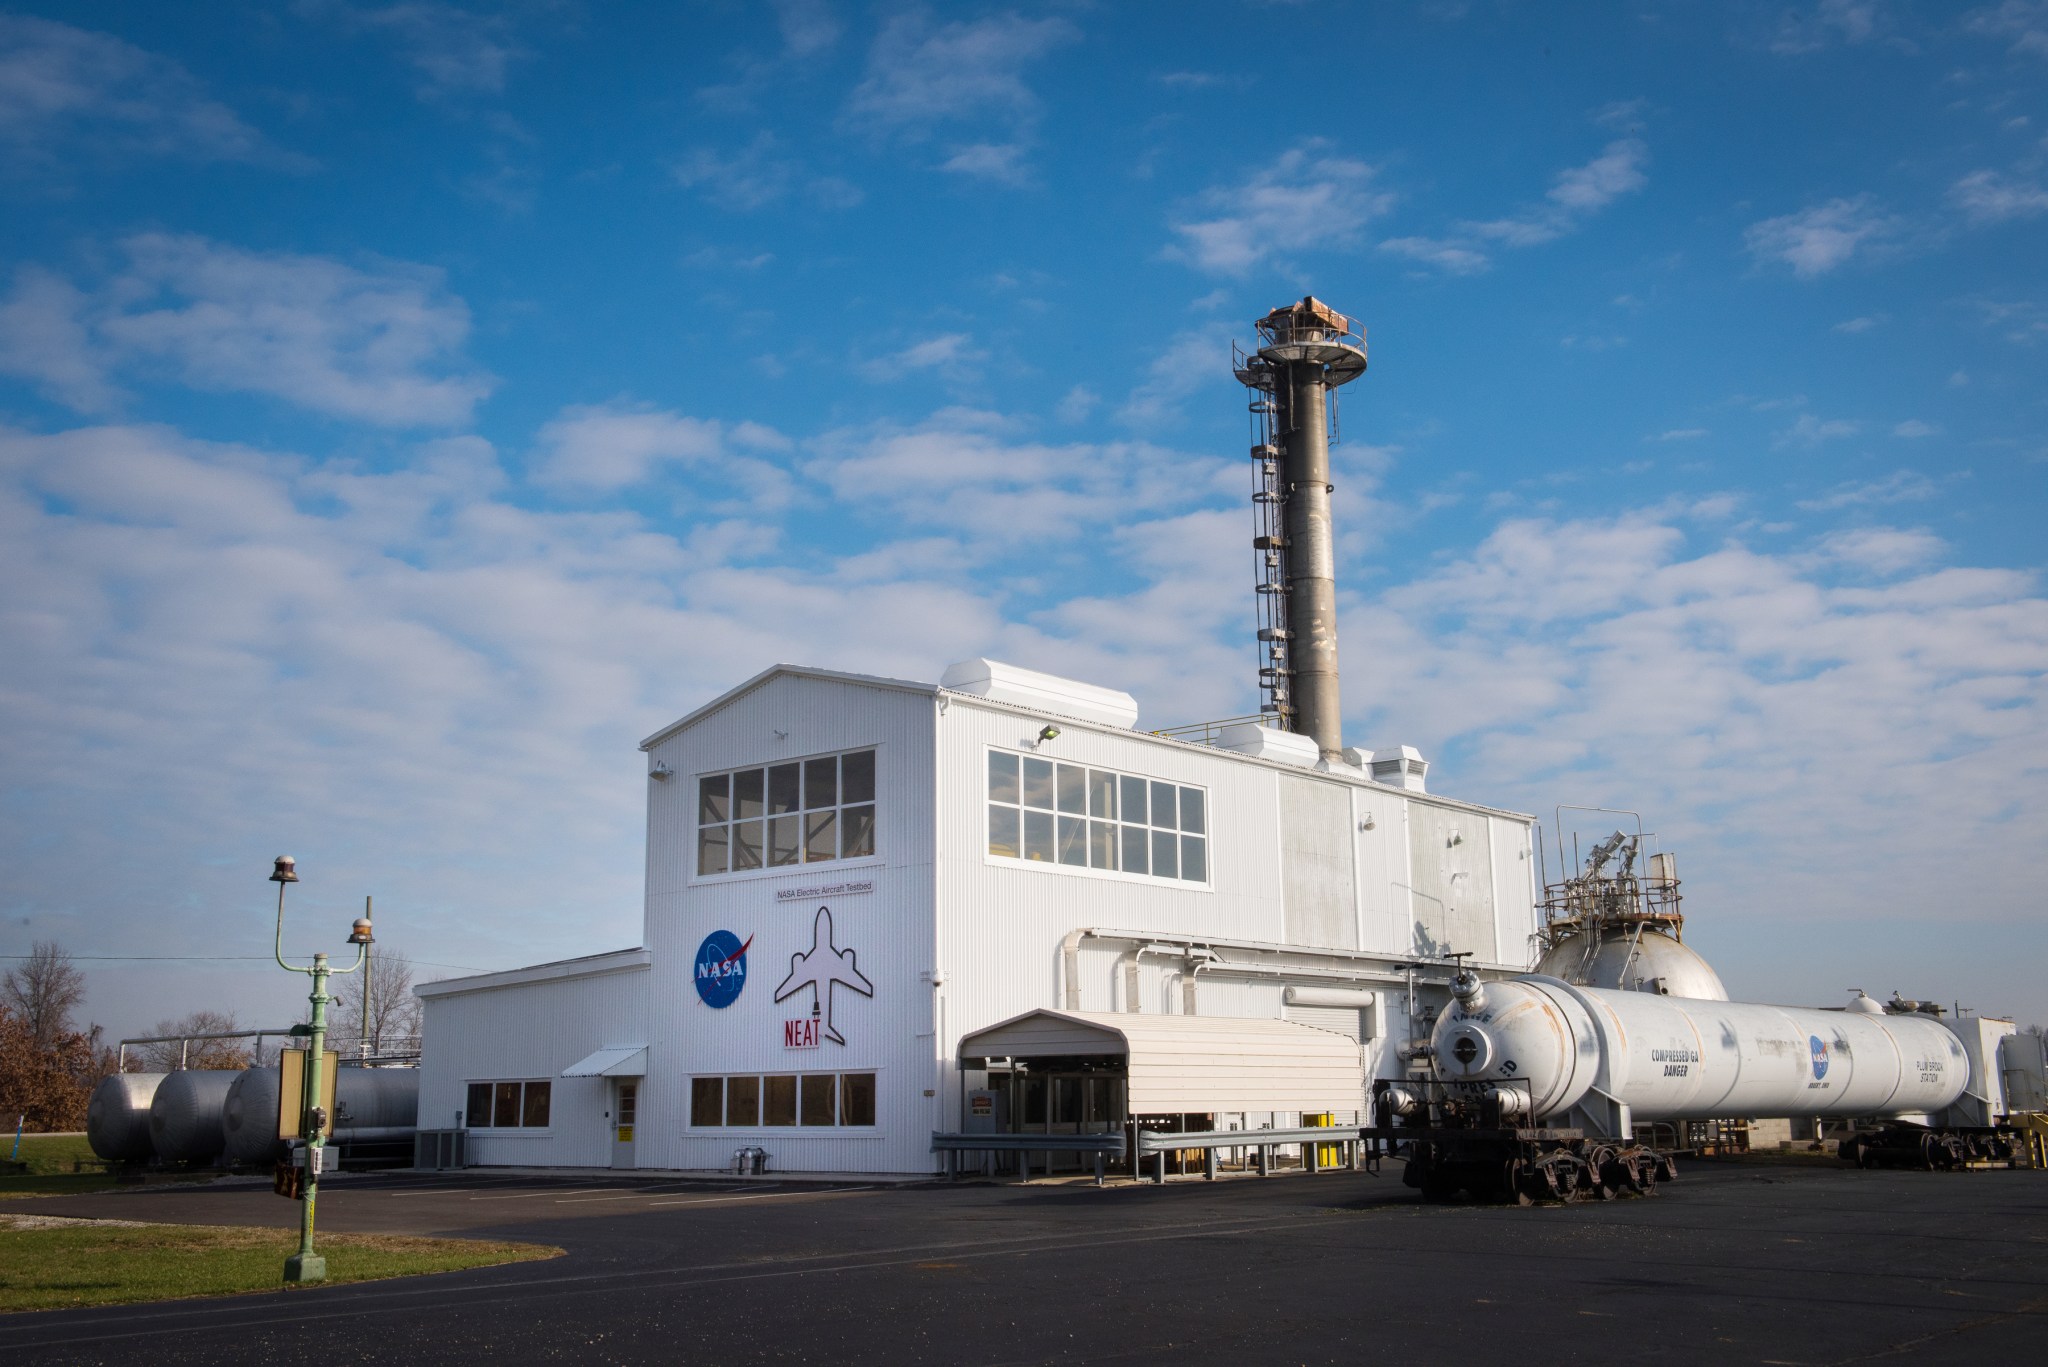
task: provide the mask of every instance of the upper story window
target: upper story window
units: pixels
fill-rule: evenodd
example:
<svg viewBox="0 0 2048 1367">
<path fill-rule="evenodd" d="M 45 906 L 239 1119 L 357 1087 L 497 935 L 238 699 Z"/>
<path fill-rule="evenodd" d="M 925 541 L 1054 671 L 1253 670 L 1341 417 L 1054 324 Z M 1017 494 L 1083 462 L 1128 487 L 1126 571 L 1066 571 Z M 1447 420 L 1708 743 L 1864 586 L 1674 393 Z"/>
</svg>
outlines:
<svg viewBox="0 0 2048 1367">
<path fill-rule="evenodd" d="M 875 849 L 875 750 L 865 750 L 701 776 L 699 785 L 697 874 L 720 874 L 874 855 Z"/>
<path fill-rule="evenodd" d="M 1206 790 L 1112 771 L 992 750 L 988 754 L 988 851 L 994 856 L 1178 880 L 1207 882 Z"/>
</svg>

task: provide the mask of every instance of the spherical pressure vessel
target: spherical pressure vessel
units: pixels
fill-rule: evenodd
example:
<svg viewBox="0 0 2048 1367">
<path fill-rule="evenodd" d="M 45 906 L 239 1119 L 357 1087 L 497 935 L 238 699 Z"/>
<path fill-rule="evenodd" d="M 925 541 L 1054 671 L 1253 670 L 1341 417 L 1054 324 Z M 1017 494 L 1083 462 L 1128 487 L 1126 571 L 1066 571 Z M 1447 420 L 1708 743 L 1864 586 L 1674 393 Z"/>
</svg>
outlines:
<svg viewBox="0 0 2048 1367">
<path fill-rule="evenodd" d="M 223 1111 L 228 1092 L 241 1072 L 234 1070 L 183 1070 L 169 1074 L 157 1089 L 151 1103 L 149 1125 L 157 1155 L 168 1162 L 210 1162 L 221 1154 L 225 1141 Z"/>
<path fill-rule="evenodd" d="M 1456 999 L 1433 1029 L 1434 1066 L 1440 1079 L 1459 1088 L 1525 1091 L 1538 1118 L 1558 1117 L 1594 1090 L 1628 1106 L 1635 1121 L 1720 1116 L 1876 1116 L 1939 1112 L 1958 1099 L 1969 1081 L 1969 1061 L 1954 1034 L 1932 1019 L 1684 999 L 1639 992 L 1579 987 L 1555 978 L 1530 976 L 1484 984 L 1461 975 Z"/>
<path fill-rule="evenodd" d="M 1557 943 L 1538 960 L 1533 973 L 1557 977 L 1577 985 L 1609 989 L 1643 991 L 1692 999 L 1726 1001 L 1729 995 L 1717 974 L 1700 955 L 1669 934 L 1654 929 L 1635 933 L 1610 933 L 1590 944 L 1585 936 L 1572 936 Z"/>
<path fill-rule="evenodd" d="M 89 1097 L 86 1130 L 89 1146 L 97 1156 L 107 1161 L 138 1162 L 147 1160 L 154 1152 L 150 1125 L 151 1103 L 165 1073 L 118 1073 L 102 1079 Z"/>
<path fill-rule="evenodd" d="M 274 1065 L 252 1067 L 237 1076 L 229 1089 L 222 1108 L 225 1156 L 231 1162 L 239 1164 L 261 1164 L 281 1157 L 286 1146 L 278 1137 L 278 1066 Z"/>
</svg>

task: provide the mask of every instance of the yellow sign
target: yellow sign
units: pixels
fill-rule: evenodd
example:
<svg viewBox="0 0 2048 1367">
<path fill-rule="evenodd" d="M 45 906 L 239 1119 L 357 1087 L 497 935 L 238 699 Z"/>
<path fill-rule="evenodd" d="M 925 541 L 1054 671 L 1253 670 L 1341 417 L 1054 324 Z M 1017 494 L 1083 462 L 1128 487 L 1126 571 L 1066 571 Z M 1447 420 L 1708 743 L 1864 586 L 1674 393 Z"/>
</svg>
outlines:
<svg viewBox="0 0 2048 1367">
<path fill-rule="evenodd" d="M 286 1049 L 280 1055 L 278 1133 L 280 1141 L 303 1138 L 304 1115 L 305 1073 L 310 1051 Z M 331 1138 L 335 1119 L 335 1091 L 338 1069 L 338 1052 L 330 1050 L 323 1053 L 321 1103 L 327 1117 L 322 1138 Z"/>
</svg>

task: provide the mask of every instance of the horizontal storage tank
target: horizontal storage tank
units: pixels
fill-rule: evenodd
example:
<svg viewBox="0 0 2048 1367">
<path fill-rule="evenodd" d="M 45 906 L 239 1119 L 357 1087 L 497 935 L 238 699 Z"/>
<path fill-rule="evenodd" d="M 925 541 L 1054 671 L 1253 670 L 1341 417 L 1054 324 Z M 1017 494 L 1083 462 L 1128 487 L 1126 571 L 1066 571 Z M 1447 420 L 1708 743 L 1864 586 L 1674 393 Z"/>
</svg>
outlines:
<svg viewBox="0 0 2048 1367">
<path fill-rule="evenodd" d="M 415 1128 L 418 1105 L 419 1071 L 413 1068 L 375 1068 L 345 1067 L 340 1070 L 337 1086 L 336 1138 L 343 1139 L 343 1132 L 384 1131 Z"/>
<path fill-rule="evenodd" d="M 156 1154 L 167 1162 L 208 1163 L 220 1156 L 225 1144 L 223 1113 L 228 1092 L 241 1073 L 237 1070 L 182 1070 L 166 1075 L 151 1101 L 149 1126 Z"/>
<path fill-rule="evenodd" d="M 119 1073 L 103 1078 L 93 1090 L 88 1103 L 86 1131 L 91 1150 L 103 1160 L 115 1162 L 143 1162 L 154 1154 L 150 1121 L 152 1101 L 166 1073 Z"/>
<path fill-rule="evenodd" d="M 374 1069 L 344 1066 L 339 1070 L 332 1142 L 337 1145 L 404 1138 L 416 1125 L 419 1074 L 416 1069 Z M 222 1106 L 226 1158 L 237 1164 L 264 1164 L 282 1156 L 284 1146 L 277 1138 L 279 1067 L 274 1064 L 247 1070 L 236 1077 Z"/>
<path fill-rule="evenodd" d="M 1891 1116 L 1939 1112 L 1956 1101 L 1970 1081 L 1968 1057 L 1955 1035 L 1931 1018 L 1684 999 L 1634 991 L 1591 989 L 1536 975 L 1485 984 L 1461 973 L 1452 1003 L 1432 1031 L 1433 1065 L 1440 1079 L 1464 1090 L 1495 1089 L 1507 1100 L 1520 1093 L 1537 1119 L 1562 1116 L 1591 1094 L 1626 1104 L 1634 1121 L 1713 1116 Z"/>
<path fill-rule="evenodd" d="M 279 1070 L 275 1064 L 250 1068 L 238 1075 L 230 1087 L 222 1108 L 225 1156 L 230 1162 L 240 1164 L 259 1164 L 273 1161 L 281 1155 L 283 1146 L 277 1137 Z"/>
</svg>

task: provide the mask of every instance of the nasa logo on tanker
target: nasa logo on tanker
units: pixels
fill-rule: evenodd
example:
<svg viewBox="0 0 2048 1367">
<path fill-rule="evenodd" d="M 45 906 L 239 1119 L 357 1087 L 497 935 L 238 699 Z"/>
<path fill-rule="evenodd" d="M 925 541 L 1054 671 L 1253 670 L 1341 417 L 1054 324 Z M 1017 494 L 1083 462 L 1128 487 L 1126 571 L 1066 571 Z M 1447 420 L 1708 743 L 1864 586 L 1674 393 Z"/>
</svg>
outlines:
<svg viewBox="0 0 2048 1367">
<path fill-rule="evenodd" d="M 708 1006 L 721 1009 L 730 1006 L 740 994 L 746 979 L 746 956 L 752 937 L 743 943 L 730 931 L 716 930 L 706 937 L 696 954 L 694 969 L 694 981 L 700 999 Z"/>
<path fill-rule="evenodd" d="M 1816 1085 L 1825 1078 L 1829 1065 L 1829 1052 L 1827 1044 L 1816 1035 L 1809 1037 L 1811 1056 L 1811 1067 Z"/>
</svg>

